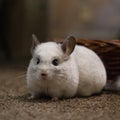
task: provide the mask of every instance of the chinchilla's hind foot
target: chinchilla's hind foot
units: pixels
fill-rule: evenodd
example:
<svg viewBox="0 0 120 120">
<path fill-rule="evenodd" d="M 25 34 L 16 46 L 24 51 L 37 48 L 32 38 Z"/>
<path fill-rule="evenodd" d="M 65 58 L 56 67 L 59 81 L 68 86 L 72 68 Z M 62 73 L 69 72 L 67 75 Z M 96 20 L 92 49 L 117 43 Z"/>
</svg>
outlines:
<svg viewBox="0 0 120 120">
<path fill-rule="evenodd" d="M 120 92 L 120 75 L 116 80 L 112 81 L 108 81 L 104 89 L 107 90 L 116 91 Z"/>
</svg>

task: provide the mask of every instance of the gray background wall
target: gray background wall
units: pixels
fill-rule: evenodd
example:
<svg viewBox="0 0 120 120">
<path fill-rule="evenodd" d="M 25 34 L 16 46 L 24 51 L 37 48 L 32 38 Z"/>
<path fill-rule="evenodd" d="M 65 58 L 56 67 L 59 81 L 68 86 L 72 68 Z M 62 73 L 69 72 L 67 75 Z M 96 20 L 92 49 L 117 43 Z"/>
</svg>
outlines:
<svg viewBox="0 0 120 120">
<path fill-rule="evenodd" d="M 72 34 L 78 37 L 90 39 L 115 39 L 119 37 L 120 29 L 120 4 L 119 0 L 102 0 L 98 1 L 94 0 L 0 0 L 0 60 L 3 61 L 7 58 L 7 60 L 20 61 L 28 60 L 30 57 L 31 33 L 35 33 L 41 41 L 46 41 L 47 38 L 61 37 L 65 37 L 68 35 Z"/>
</svg>

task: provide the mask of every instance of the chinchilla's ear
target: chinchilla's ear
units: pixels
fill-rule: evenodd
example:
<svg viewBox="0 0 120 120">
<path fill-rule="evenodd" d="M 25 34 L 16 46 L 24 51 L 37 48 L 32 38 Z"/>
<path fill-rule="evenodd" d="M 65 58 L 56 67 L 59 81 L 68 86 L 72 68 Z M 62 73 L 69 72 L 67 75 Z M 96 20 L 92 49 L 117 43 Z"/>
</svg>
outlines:
<svg viewBox="0 0 120 120">
<path fill-rule="evenodd" d="M 32 34 L 32 42 L 31 53 L 33 54 L 36 46 L 39 44 L 40 44 L 40 43 L 35 34 Z"/>
<path fill-rule="evenodd" d="M 68 38 L 64 40 L 62 46 L 61 47 L 66 56 L 68 56 L 72 53 L 74 49 L 76 44 L 76 40 L 75 37 L 71 36 L 68 36 L 70 37 L 66 37 Z"/>
</svg>

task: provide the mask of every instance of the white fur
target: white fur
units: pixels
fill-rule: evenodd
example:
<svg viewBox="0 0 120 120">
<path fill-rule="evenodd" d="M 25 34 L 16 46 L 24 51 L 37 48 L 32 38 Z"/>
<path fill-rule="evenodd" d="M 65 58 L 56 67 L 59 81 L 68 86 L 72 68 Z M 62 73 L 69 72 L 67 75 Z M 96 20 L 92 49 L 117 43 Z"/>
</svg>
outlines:
<svg viewBox="0 0 120 120">
<path fill-rule="evenodd" d="M 80 46 L 76 46 L 73 52 L 66 61 L 64 58 L 64 54 L 61 48 L 61 45 L 53 42 L 46 42 L 48 43 L 44 43 L 37 46 L 34 52 L 33 58 L 31 59 L 27 72 L 27 85 L 33 97 L 35 97 L 38 95 L 43 93 L 52 97 L 59 97 L 57 98 L 64 97 L 74 97 L 76 94 L 80 96 L 89 96 L 93 94 L 101 92 L 101 91 L 104 87 L 106 83 L 106 72 L 103 64 L 98 56 L 91 50 L 87 48 Z M 58 58 L 60 62 L 58 66 L 55 66 L 51 63 L 54 58 Z M 43 78 L 39 75 L 44 71 L 48 75 L 45 81 Z M 36 65 L 35 60 L 36 57 L 40 57 L 41 61 L 40 65 Z"/>
</svg>

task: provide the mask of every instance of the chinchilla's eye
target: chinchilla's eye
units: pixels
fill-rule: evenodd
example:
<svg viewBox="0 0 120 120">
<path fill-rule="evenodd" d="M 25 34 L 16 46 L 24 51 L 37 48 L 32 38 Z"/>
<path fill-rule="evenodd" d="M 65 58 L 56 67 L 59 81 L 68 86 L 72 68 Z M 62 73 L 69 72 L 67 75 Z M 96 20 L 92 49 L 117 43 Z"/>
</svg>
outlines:
<svg viewBox="0 0 120 120">
<path fill-rule="evenodd" d="M 58 66 L 59 62 L 58 59 L 54 59 L 52 62 L 52 63 L 54 66 Z"/>
<path fill-rule="evenodd" d="M 40 62 L 40 58 L 36 58 L 36 64 L 38 65 Z"/>
</svg>

